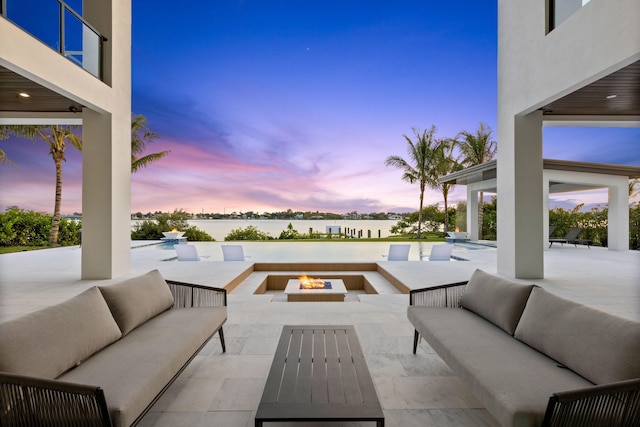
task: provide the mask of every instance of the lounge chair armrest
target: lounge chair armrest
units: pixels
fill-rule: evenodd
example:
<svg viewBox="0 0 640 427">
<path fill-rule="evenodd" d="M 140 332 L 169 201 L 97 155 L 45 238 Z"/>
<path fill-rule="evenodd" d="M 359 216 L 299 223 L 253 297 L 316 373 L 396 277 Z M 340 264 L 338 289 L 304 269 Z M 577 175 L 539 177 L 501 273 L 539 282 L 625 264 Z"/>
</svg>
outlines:
<svg viewBox="0 0 640 427">
<path fill-rule="evenodd" d="M 467 285 L 468 281 L 454 283 L 412 290 L 410 292 L 410 305 L 432 307 L 443 307 L 460 308 L 460 299 Z"/>
<path fill-rule="evenodd" d="M 640 425 L 640 378 L 574 390 L 555 393 L 550 397 L 542 427 L 572 426 L 625 426 Z"/>
<path fill-rule="evenodd" d="M 0 371 L 0 425 L 4 426 L 21 425 L 66 425 L 101 426 L 107 427 L 112 425 L 103 390 L 98 387 L 19 375 Z"/>
<path fill-rule="evenodd" d="M 166 281 L 174 297 L 174 308 L 197 307 L 206 307 L 227 306 L 227 293 L 226 289 L 186 283 L 170 280 Z"/>
</svg>

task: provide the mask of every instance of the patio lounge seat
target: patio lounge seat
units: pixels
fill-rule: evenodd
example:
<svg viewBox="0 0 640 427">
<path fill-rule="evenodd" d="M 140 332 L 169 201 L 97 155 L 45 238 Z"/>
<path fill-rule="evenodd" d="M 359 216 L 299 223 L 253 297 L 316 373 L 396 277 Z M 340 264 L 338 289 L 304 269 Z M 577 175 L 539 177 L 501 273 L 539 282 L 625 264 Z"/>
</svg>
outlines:
<svg viewBox="0 0 640 427">
<path fill-rule="evenodd" d="M 199 261 L 204 258 L 207 258 L 207 256 L 198 256 L 197 248 L 193 245 L 185 244 L 178 244 L 173 246 L 176 251 L 178 260 L 179 261 Z"/>
<path fill-rule="evenodd" d="M 69 300 L 0 324 L 0 426 L 22 425 L 127 426 L 136 424 L 211 338 L 218 331 L 224 353 L 225 349 L 222 327 L 227 318 L 226 290 L 164 280 L 158 271 L 154 270 L 144 275 L 105 286 L 92 287 Z"/>
<path fill-rule="evenodd" d="M 549 247 L 551 247 L 553 243 L 560 243 L 562 246 L 564 243 L 573 244 L 576 248 L 578 244 L 586 244 L 590 250 L 591 240 L 583 239 L 579 239 L 577 238 L 583 229 L 579 227 L 571 228 L 564 238 L 549 238 Z"/>
<path fill-rule="evenodd" d="M 408 256 L 410 249 L 410 244 L 391 244 L 389 247 L 389 253 L 386 255 L 381 255 L 387 258 L 388 261 L 408 261 Z"/>
<path fill-rule="evenodd" d="M 223 259 L 225 261 L 244 261 L 248 257 L 244 255 L 243 246 L 241 245 L 222 245 Z"/>
<path fill-rule="evenodd" d="M 415 328 L 413 352 L 417 350 L 419 338 L 424 337 L 431 347 L 470 388 L 472 392 L 502 426 L 640 426 L 640 322 L 618 317 L 559 297 L 537 286 L 517 283 L 476 270 L 469 281 L 411 291 L 407 316 Z"/>
<path fill-rule="evenodd" d="M 453 248 L 453 244 L 438 244 L 432 246 L 431 251 L 429 256 L 427 257 L 429 261 L 451 261 L 451 255 Z"/>
</svg>

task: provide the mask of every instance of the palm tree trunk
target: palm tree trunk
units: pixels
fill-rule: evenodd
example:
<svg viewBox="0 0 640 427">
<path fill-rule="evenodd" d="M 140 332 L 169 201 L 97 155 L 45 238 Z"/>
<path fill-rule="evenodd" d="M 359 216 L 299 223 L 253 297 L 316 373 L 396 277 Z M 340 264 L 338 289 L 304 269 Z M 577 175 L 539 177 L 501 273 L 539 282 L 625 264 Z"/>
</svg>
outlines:
<svg viewBox="0 0 640 427">
<path fill-rule="evenodd" d="M 444 232 L 446 236 L 446 234 L 449 228 L 448 204 L 448 191 L 443 191 L 444 205 L 444 212 L 445 210 L 444 217 Z"/>
<path fill-rule="evenodd" d="M 62 160 L 64 159 L 54 156 L 55 167 L 56 171 L 56 178 L 55 201 L 53 217 L 51 230 L 49 238 L 49 244 L 53 246 L 58 244 L 58 239 L 60 219 L 60 215 L 62 192 Z"/>
<path fill-rule="evenodd" d="M 418 218 L 418 222 L 417 239 L 421 239 L 421 228 L 423 216 L 423 203 L 424 189 L 421 189 L 420 198 L 419 214 Z"/>
</svg>

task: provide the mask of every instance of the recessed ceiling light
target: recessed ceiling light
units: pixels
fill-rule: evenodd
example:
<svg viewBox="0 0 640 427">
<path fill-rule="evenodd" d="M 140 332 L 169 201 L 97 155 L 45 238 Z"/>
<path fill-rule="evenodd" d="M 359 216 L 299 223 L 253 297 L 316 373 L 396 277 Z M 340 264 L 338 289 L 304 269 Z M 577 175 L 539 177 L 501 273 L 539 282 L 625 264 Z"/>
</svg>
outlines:
<svg viewBox="0 0 640 427">
<path fill-rule="evenodd" d="M 608 96 L 607 95 L 606 99 L 613 99 L 617 97 L 617 95 L 615 94 L 613 94 Z"/>
<path fill-rule="evenodd" d="M 31 95 L 25 92 L 20 92 L 19 91 L 18 96 L 24 98 L 29 98 L 30 96 Z"/>
</svg>

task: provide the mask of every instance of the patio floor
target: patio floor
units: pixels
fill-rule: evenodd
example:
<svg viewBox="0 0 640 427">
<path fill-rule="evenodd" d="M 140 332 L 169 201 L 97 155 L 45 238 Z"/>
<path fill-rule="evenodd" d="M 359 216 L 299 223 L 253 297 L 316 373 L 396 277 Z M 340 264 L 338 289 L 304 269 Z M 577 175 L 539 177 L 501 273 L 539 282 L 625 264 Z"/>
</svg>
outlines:
<svg viewBox="0 0 640 427">
<path fill-rule="evenodd" d="M 343 302 L 317 302 L 287 303 L 271 294 L 254 295 L 240 284 L 228 295 L 228 319 L 225 329 L 227 352 L 222 355 L 218 338 L 214 337 L 144 418 L 142 426 L 210 425 L 251 426 L 282 327 L 286 324 L 354 324 L 385 413 L 386 426 L 497 426 L 496 422 L 428 345 L 423 341 L 416 356 L 411 353 L 413 330 L 405 315 L 409 296 L 388 289 L 377 295 L 360 293 Z M 420 261 L 419 253 L 428 253 L 428 247 L 413 243 L 409 262 L 387 262 L 380 256 L 388 251 L 388 243 L 345 242 L 337 243 L 243 243 L 245 253 L 252 256 L 246 262 L 222 262 L 220 245 L 217 241 L 198 248 L 200 253 L 211 255 L 208 260 L 201 262 L 164 261 L 175 255 L 170 251 L 142 248 L 131 251 L 131 277 L 158 268 L 165 278 L 223 287 L 236 282 L 236 277 L 250 274 L 254 264 L 292 261 L 329 263 L 356 261 L 374 262 L 410 289 L 468 279 L 476 267 L 495 274 L 496 268 L 496 249 L 454 250 L 454 255 L 470 260 L 450 263 Z M 640 320 L 640 251 L 614 252 L 605 249 L 554 245 L 545 255 L 545 279 L 531 281 L 561 296 L 625 317 Z M 67 299 L 97 282 L 79 280 L 81 251 L 79 246 L 0 255 L 0 320 L 14 317 Z M 367 423 L 336 423 L 331 425 L 359 426 Z M 299 426 L 305 423 L 287 423 L 282 426 Z"/>
</svg>

